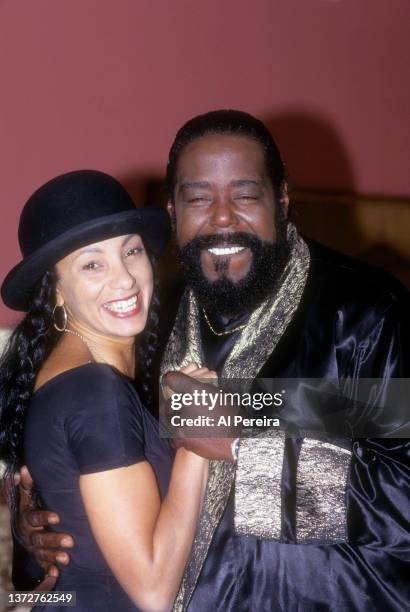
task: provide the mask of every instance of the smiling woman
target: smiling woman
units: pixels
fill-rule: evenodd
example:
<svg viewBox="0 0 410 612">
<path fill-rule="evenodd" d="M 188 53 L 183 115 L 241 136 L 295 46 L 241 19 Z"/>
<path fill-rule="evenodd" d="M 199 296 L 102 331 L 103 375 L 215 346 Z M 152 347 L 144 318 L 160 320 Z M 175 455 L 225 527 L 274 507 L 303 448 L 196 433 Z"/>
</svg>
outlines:
<svg viewBox="0 0 410 612">
<path fill-rule="evenodd" d="M 112 364 L 120 369 L 123 363 L 129 376 L 133 376 L 134 362 L 125 363 L 123 353 L 133 355 L 129 348 L 134 345 L 135 336 L 143 331 L 146 325 L 153 289 L 153 272 L 151 262 L 139 234 L 116 237 L 76 250 L 57 263 L 55 268 L 57 277 L 56 294 L 56 306 L 65 310 L 72 330 L 87 338 L 88 347 L 93 347 L 105 362 L 108 358 L 105 354 L 107 346 Z"/>
<path fill-rule="evenodd" d="M 2 296 L 7 305 L 27 313 L 12 335 L 0 368 L 0 458 L 6 462 L 6 481 L 25 461 L 34 479 L 42 508 L 53 512 L 58 549 L 67 538 L 71 545 L 71 561 L 57 581 L 56 590 L 76 591 L 78 611 L 122 609 L 166 610 L 171 609 L 190 550 L 206 482 L 207 461 L 181 448 L 175 455 L 167 440 L 160 438 L 156 421 L 143 407 L 134 383 L 136 371 L 149 370 L 156 330 L 153 261 L 165 245 L 169 234 L 169 219 L 163 210 L 136 209 L 125 189 L 113 178 L 96 171 L 77 171 L 58 177 L 41 187 L 26 203 L 20 221 L 19 236 L 23 259 L 8 275 L 2 286 Z M 181 371 L 195 378 L 213 374 L 190 364 Z M 18 519 L 14 487 L 9 487 L 9 501 L 14 517 Z M 68 563 L 68 554 L 56 555 L 60 564 Z M 21 533 L 23 543 L 30 551 L 32 544 Z M 38 561 L 43 562 L 40 549 L 36 549 Z M 37 532 L 37 541 L 45 537 Z"/>
</svg>

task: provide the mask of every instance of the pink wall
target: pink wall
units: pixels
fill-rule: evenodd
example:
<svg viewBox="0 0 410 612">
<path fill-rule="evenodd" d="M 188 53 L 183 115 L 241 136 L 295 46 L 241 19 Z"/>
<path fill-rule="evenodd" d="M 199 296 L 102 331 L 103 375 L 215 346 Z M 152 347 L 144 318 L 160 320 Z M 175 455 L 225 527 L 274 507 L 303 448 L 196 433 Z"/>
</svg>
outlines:
<svg viewBox="0 0 410 612">
<path fill-rule="evenodd" d="M 169 145 L 178 127 L 190 116 L 217 107 L 237 107 L 257 114 L 270 125 L 283 148 L 294 184 L 309 188 L 354 191 L 366 194 L 408 195 L 409 129 L 408 29 L 410 5 L 406 0 L 169 0 L 4 0 L 0 1 L 0 161 L 1 173 L 0 278 L 19 259 L 16 238 L 18 215 L 25 200 L 36 187 L 53 175 L 79 167 L 100 168 L 136 184 L 147 176 L 162 176 Z M 15 321 L 15 315 L 1 307 L 0 324 Z"/>
</svg>

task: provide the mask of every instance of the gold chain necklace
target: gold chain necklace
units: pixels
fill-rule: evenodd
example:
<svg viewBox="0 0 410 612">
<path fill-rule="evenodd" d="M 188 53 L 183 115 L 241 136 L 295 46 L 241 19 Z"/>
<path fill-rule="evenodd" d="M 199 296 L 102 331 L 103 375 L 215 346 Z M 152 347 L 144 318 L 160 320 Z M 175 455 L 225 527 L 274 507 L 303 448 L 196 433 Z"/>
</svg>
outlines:
<svg viewBox="0 0 410 612">
<path fill-rule="evenodd" d="M 102 363 L 106 362 L 94 351 L 90 345 L 90 343 L 78 332 L 77 331 L 66 328 L 63 330 L 66 334 L 67 333 L 71 334 L 79 338 L 87 347 L 90 352 L 92 357 L 97 361 Z"/>
<path fill-rule="evenodd" d="M 208 317 L 204 308 L 202 308 L 203 314 L 206 322 L 209 328 L 213 334 L 220 337 L 220 336 L 224 336 L 229 335 L 242 330 L 246 327 L 247 323 L 242 324 L 230 330 L 228 330 L 221 332 L 216 331 L 213 327 Z"/>
</svg>

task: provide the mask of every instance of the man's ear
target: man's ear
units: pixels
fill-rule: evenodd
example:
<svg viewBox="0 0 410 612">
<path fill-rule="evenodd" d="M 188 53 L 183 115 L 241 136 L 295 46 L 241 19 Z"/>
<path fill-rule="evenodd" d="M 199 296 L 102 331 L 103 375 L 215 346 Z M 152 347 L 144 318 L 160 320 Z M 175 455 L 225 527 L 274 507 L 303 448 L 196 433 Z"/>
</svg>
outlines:
<svg viewBox="0 0 410 612">
<path fill-rule="evenodd" d="M 282 189 L 282 195 L 280 201 L 282 209 L 283 217 L 287 219 L 289 214 L 289 203 L 288 184 L 289 183 L 285 182 Z"/>
<path fill-rule="evenodd" d="M 170 217 L 171 225 L 173 232 L 177 231 L 176 230 L 176 220 L 175 207 L 174 203 L 170 200 L 168 200 L 166 206 L 167 211 Z"/>
</svg>

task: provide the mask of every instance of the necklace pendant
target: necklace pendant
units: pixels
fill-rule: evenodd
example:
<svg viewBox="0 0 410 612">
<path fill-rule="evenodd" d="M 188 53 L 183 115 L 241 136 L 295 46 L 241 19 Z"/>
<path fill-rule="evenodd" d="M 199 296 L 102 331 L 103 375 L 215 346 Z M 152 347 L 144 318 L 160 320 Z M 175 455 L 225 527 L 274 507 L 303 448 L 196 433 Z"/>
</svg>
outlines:
<svg viewBox="0 0 410 612">
<path fill-rule="evenodd" d="M 203 311 L 204 318 L 211 332 L 215 335 L 219 337 L 233 334 L 233 333 L 241 331 L 246 327 L 246 323 L 240 325 L 230 330 L 219 332 L 214 329 L 210 321 L 204 308 L 202 308 L 202 313 Z"/>
</svg>

